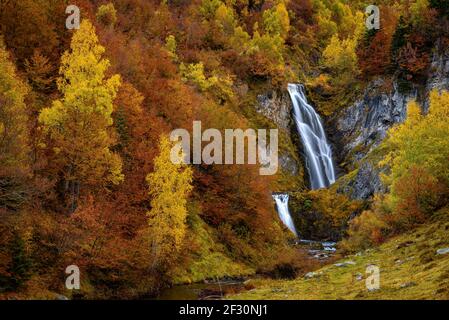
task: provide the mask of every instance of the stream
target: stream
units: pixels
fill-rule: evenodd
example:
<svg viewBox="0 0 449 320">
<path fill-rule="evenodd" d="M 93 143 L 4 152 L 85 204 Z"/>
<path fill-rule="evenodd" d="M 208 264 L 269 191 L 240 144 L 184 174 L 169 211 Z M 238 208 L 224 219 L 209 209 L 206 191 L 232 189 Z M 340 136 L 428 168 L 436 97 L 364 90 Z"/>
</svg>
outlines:
<svg viewBox="0 0 449 320">
<path fill-rule="evenodd" d="M 201 282 L 197 283 L 177 285 L 164 289 L 160 293 L 155 299 L 158 300 L 220 300 L 227 294 L 237 293 L 246 290 L 245 285 L 245 281 L 248 279 L 226 279 L 222 280 L 218 280 Z M 335 242 L 327 242 L 307 240 L 299 240 L 296 244 L 297 248 L 306 251 L 311 260 L 313 259 L 324 262 L 333 257 L 336 251 Z"/>
<path fill-rule="evenodd" d="M 222 281 L 205 282 L 189 284 L 177 285 L 164 289 L 155 300 L 217 300 L 222 299 L 225 294 L 238 292 L 244 290 L 244 280 L 220 280 Z"/>
</svg>

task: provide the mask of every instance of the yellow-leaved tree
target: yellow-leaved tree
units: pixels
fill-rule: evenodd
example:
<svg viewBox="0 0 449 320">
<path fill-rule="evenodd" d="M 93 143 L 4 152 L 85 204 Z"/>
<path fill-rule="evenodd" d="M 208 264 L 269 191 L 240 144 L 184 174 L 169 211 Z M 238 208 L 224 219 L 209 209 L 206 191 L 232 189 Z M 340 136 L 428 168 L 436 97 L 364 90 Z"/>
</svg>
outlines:
<svg viewBox="0 0 449 320">
<path fill-rule="evenodd" d="M 26 184 L 23 178 L 26 178 L 29 168 L 28 121 L 26 106 L 24 101 L 28 91 L 27 86 L 17 77 L 14 65 L 10 60 L 2 39 L 0 36 L 0 208 L 16 208 L 23 202 L 26 194 Z"/>
<path fill-rule="evenodd" d="M 122 164 L 120 157 L 110 150 L 114 143 L 112 131 L 113 120 L 111 115 L 113 111 L 113 101 L 120 85 L 120 75 L 114 75 L 107 80 L 105 75 L 110 63 L 107 59 L 102 59 L 105 49 L 99 44 L 94 27 L 88 20 L 83 20 L 78 31 L 74 33 L 69 50 L 62 55 L 58 88 L 62 94 L 62 98 L 54 101 L 52 106 L 41 111 L 39 119 L 44 131 L 49 136 L 54 158 L 64 183 L 64 194 L 69 194 L 72 208 L 74 211 L 81 185 L 100 186 L 108 183 L 119 184 L 124 178 L 121 172 Z"/>
<path fill-rule="evenodd" d="M 360 12 L 354 10 L 348 5 L 336 0 L 329 3 L 331 10 L 329 11 L 322 3 L 318 11 L 318 21 L 323 23 L 323 30 L 321 30 L 324 39 L 325 34 L 329 36 L 330 40 L 323 51 L 323 58 L 322 60 L 323 66 L 327 68 L 331 77 L 331 84 L 337 87 L 347 87 L 354 83 L 355 79 L 359 73 L 358 62 L 356 51 L 359 40 L 365 29 L 364 19 L 364 15 Z M 335 19 L 337 28 L 332 28 Z M 327 19 L 331 19 L 326 22 Z"/>
<path fill-rule="evenodd" d="M 17 77 L 14 65 L 9 59 L 9 55 L 3 43 L 3 41 L 0 37 L 0 176 L 12 174 L 12 171 L 23 171 L 28 165 L 28 143 L 27 128 L 28 120 L 26 106 L 24 100 L 28 90 L 25 84 Z"/>
<path fill-rule="evenodd" d="M 263 18 L 264 28 L 267 33 L 272 36 L 278 35 L 285 39 L 287 36 L 290 29 L 290 22 L 288 12 L 286 6 L 283 1 L 278 4 L 270 9 L 263 12 Z"/>
<path fill-rule="evenodd" d="M 151 247 L 153 258 L 153 267 L 160 267 L 165 265 L 175 257 L 176 253 L 180 250 L 186 231 L 187 205 L 187 200 L 192 188 L 193 173 L 191 168 L 183 163 L 174 164 L 171 160 L 171 154 L 172 144 L 167 137 L 161 135 L 160 144 L 160 154 L 155 159 L 153 173 L 148 174 L 147 178 L 147 182 L 149 186 L 149 193 L 152 198 L 151 203 L 151 210 L 147 213 L 148 217 L 149 231 L 151 239 Z"/>
<path fill-rule="evenodd" d="M 415 102 L 411 102 L 408 106 L 408 116 L 405 122 L 391 129 L 384 145 L 388 152 L 387 156 L 380 165 L 389 165 L 391 169 L 390 174 L 384 177 L 384 181 L 391 186 L 391 192 L 386 198 L 388 206 L 391 210 L 391 214 L 388 218 L 395 229 L 406 230 L 415 225 L 424 222 L 427 217 L 431 215 L 441 207 L 447 204 L 449 189 L 449 168 L 448 164 L 449 158 L 449 92 L 444 91 L 440 94 L 435 90 L 430 93 L 430 99 L 429 111 L 427 115 L 422 115 L 419 105 Z"/>
<path fill-rule="evenodd" d="M 355 49 L 356 49 L 357 41 L 354 39 L 350 38 L 342 40 L 339 39 L 338 35 L 334 35 L 331 39 L 329 44 L 323 52 L 323 61 L 324 65 L 330 69 L 335 76 L 341 78 L 353 77 L 358 74 L 357 67 L 357 57 Z"/>
<path fill-rule="evenodd" d="M 390 151 L 386 159 L 383 163 L 391 165 L 391 173 L 388 183 L 396 180 L 402 176 L 413 166 L 418 166 L 423 168 L 431 174 L 445 183 L 449 185 L 449 168 L 448 164 L 449 158 L 449 92 L 445 91 L 438 93 L 435 89 L 430 93 L 429 102 L 429 111 L 427 115 L 422 115 L 419 105 L 414 101 L 408 104 L 407 120 L 402 124 L 390 129 L 385 145 Z"/>
</svg>

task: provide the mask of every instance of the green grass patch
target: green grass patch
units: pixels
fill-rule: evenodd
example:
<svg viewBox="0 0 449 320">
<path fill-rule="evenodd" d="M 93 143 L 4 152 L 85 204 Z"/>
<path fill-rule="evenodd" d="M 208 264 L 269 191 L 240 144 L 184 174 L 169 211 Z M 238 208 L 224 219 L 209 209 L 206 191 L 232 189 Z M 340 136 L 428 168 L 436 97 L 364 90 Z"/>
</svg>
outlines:
<svg viewBox="0 0 449 320">
<path fill-rule="evenodd" d="M 340 262 L 351 260 L 356 264 L 343 267 L 338 267 L 332 264 L 316 271 L 316 276 L 309 279 L 303 277 L 289 281 L 263 280 L 250 280 L 248 284 L 255 289 L 228 297 L 232 299 L 266 299 L 273 300 L 282 299 L 305 300 L 338 299 L 405 299 L 409 300 L 422 299 L 449 299 L 449 254 L 437 255 L 436 251 L 441 248 L 449 247 L 449 213 L 447 208 L 435 214 L 431 222 L 405 234 L 394 238 L 377 248 L 367 250 L 344 258 Z M 368 276 L 365 269 L 372 263 L 380 268 L 380 290 L 368 291 L 365 281 Z"/>
</svg>

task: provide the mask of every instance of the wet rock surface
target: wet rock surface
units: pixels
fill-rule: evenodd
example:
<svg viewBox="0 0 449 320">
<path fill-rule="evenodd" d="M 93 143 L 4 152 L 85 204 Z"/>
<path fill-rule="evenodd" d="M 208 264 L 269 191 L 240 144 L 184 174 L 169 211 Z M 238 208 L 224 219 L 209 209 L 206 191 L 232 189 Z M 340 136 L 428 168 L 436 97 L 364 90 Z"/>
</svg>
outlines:
<svg viewBox="0 0 449 320">
<path fill-rule="evenodd" d="M 311 258 L 321 261 L 325 261 L 333 257 L 337 251 L 335 242 L 324 241 L 324 242 L 319 241 L 307 240 L 298 240 L 298 246 L 302 249 L 306 250 L 306 251 Z"/>
<path fill-rule="evenodd" d="M 429 71 L 429 75 L 426 86 L 426 92 L 430 92 L 432 89 L 443 90 L 449 90 L 449 48 L 442 48 L 444 46 L 438 43 L 433 53 L 432 58 L 430 65 Z M 427 98 L 424 104 L 426 111 L 428 108 L 429 103 Z"/>
<path fill-rule="evenodd" d="M 288 133 L 293 133 L 294 124 L 292 116 L 292 103 L 287 91 L 281 91 L 273 90 L 257 96 L 257 103 L 255 106 L 255 110 L 271 121 L 277 126 L 279 130 L 282 130 Z M 297 176 L 300 171 L 300 163 L 295 156 L 284 150 L 280 150 L 279 157 L 279 165 L 282 170 L 292 176 Z"/>
<path fill-rule="evenodd" d="M 386 192 L 386 188 L 382 182 L 380 176 L 381 171 L 382 173 L 386 169 L 381 169 L 369 162 L 363 162 L 357 172 L 356 176 L 340 189 L 340 192 L 347 194 L 353 199 L 367 199 L 371 197 L 376 193 L 382 193 Z"/>
<path fill-rule="evenodd" d="M 297 176 L 299 172 L 299 165 L 297 161 L 290 155 L 287 153 L 283 153 L 279 155 L 279 164 L 282 169 L 286 172 L 293 176 Z"/>
<path fill-rule="evenodd" d="M 351 157 L 348 160 L 355 163 L 359 161 L 382 142 L 386 136 L 388 129 L 397 123 L 403 122 L 406 119 L 407 103 L 417 97 L 417 90 L 415 89 L 408 93 L 400 93 L 398 83 L 393 83 L 389 93 L 384 90 L 388 86 L 383 79 L 377 79 L 369 84 L 365 90 L 363 96 L 352 105 L 346 109 L 337 121 L 337 129 L 343 138 L 345 142 L 343 149 L 343 154 Z"/>
<path fill-rule="evenodd" d="M 255 107 L 257 112 L 260 113 L 270 120 L 274 122 L 279 128 L 289 131 L 292 123 L 292 119 L 291 114 L 292 106 L 287 92 L 281 92 L 274 90 L 257 96 L 258 103 Z"/>
</svg>

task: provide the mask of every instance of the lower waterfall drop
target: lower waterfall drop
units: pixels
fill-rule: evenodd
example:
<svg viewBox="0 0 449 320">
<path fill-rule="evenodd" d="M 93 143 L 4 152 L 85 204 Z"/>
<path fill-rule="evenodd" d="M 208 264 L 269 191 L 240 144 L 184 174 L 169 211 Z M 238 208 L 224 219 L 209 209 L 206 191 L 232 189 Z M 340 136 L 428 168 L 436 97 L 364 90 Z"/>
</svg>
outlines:
<svg viewBox="0 0 449 320">
<path fill-rule="evenodd" d="M 284 225 L 298 237 L 298 233 L 297 232 L 292 218 L 290 214 L 289 207 L 288 208 L 289 195 L 287 194 L 274 194 L 273 197 L 276 203 L 277 210 L 280 218 Z"/>
</svg>

